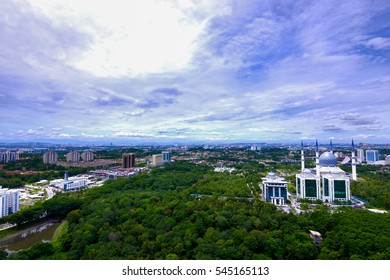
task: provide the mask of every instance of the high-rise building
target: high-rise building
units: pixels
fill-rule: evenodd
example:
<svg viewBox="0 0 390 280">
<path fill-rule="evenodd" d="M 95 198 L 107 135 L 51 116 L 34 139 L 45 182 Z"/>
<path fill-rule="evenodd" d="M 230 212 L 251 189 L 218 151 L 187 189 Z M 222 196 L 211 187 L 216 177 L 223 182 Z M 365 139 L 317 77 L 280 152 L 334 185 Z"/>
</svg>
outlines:
<svg viewBox="0 0 390 280">
<path fill-rule="evenodd" d="M 282 177 L 276 176 L 274 172 L 270 172 L 266 177 L 262 178 L 262 196 L 263 200 L 270 202 L 276 205 L 285 205 L 288 199 L 288 193 L 287 189 L 288 183 Z"/>
<path fill-rule="evenodd" d="M 159 165 L 163 163 L 163 159 L 162 154 L 154 154 L 156 155 L 152 155 L 152 165 Z"/>
<path fill-rule="evenodd" d="M 360 164 L 361 163 L 365 161 L 365 157 L 364 150 L 360 148 L 358 148 L 357 150 L 356 148 L 357 154 L 357 160 Z"/>
<path fill-rule="evenodd" d="M 390 165 L 390 155 L 387 155 L 385 158 L 385 163 L 386 165 Z"/>
<path fill-rule="evenodd" d="M 68 162 L 78 162 L 80 159 L 80 153 L 76 151 L 69 151 L 71 152 L 67 153 L 66 157 Z"/>
<path fill-rule="evenodd" d="M 7 151 L 3 152 L 0 152 L 0 162 L 5 163 L 9 163 L 7 162 L 19 160 L 19 153 L 15 151 Z"/>
<path fill-rule="evenodd" d="M 371 162 L 375 162 L 379 160 L 379 155 L 378 150 L 366 150 L 366 160 L 368 163 Z"/>
<path fill-rule="evenodd" d="M 81 154 L 81 159 L 82 157 L 83 161 L 92 161 L 94 158 L 94 153 L 90 151 L 86 151 Z"/>
<path fill-rule="evenodd" d="M 122 167 L 125 168 L 130 168 L 135 167 L 135 154 L 133 153 L 126 153 L 122 154 Z"/>
<path fill-rule="evenodd" d="M 162 161 L 165 162 L 171 162 L 171 152 L 169 151 L 163 151 L 162 154 Z"/>
<path fill-rule="evenodd" d="M 57 162 L 58 160 L 58 154 L 56 152 L 52 151 L 50 151 L 46 152 L 43 156 L 43 160 L 44 164 L 52 164 Z"/>
<path fill-rule="evenodd" d="M 0 218 L 6 216 L 7 216 L 18 211 L 19 211 L 19 206 L 20 194 L 19 190 L 7 189 L 3 189 L 0 185 Z"/>
</svg>

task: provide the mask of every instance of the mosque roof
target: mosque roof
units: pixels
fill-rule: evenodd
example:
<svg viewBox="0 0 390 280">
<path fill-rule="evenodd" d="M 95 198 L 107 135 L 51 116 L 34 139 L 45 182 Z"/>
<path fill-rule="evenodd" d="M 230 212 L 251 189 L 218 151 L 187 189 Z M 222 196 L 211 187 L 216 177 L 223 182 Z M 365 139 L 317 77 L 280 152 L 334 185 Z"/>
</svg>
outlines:
<svg viewBox="0 0 390 280">
<path fill-rule="evenodd" d="M 337 158 L 332 154 L 334 153 L 328 152 L 324 152 L 319 158 L 319 165 L 325 167 L 332 167 L 337 166 Z"/>
</svg>

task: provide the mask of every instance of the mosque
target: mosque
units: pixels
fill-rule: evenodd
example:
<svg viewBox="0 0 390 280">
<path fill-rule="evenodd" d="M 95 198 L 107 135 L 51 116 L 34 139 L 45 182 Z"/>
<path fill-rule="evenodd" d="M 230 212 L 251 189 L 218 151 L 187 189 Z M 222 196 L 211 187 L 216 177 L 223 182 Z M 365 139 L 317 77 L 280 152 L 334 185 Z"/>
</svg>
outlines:
<svg viewBox="0 0 390 280">
<path fill-rule="evenodd" d="M 337 160 L 332 151 L 332 142 L 331 145 L 331 150 L 323 153 L 319 155 L 318 143 L 316 139 L 316 167 L 312 169 L 305 168 L 305 161 L 303 143 L 301 141 L 301 173 L 296 175 L 296 192 L 298 198 L 304 198 L 312 200 L 321 200 L 325 202 L 331 203 L 336 200 L 341 201 L 350 201 L 350 180 L 357 180 L 356 167 L 356 159 L 353 139 L 352 142 L 352 176 L 347 175 L 346 172 L 337 166 Z"/>
</svg>

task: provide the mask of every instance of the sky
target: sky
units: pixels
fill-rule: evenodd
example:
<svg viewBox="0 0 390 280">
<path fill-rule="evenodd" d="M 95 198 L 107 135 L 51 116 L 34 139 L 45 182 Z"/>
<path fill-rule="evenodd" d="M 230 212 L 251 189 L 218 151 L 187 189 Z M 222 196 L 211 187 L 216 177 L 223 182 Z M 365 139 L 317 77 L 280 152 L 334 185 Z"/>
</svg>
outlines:
<svg viewBox="0 0 390 280">
<path fill-rule="evenodd" d="M 175 1 L 125 0 L 96 1 L 64 0 L 2 0 L 0 7 L 0 141 L 81 141 L 122 143 L 153 142 L 167 143 L 184 142 L 294 142 L 318 140 L 324 142 L 346 142 L 390 143 L 390 0 L 321 1 L 271 0 L 180 0 Z"/>
</svg>

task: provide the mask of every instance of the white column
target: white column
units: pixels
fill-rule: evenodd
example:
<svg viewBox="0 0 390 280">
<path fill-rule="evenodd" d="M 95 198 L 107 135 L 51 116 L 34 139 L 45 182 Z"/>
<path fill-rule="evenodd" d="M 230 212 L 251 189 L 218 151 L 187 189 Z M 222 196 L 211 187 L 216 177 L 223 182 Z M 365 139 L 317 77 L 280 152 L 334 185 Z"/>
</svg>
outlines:
<svg viewBox="0 0 390 280">
<path fill-rule="evenodd" d="M 273 196 L 275 202 L 275 187 L 273 187 Z"/>
<path fill-rule="evenodd" d="M 334 181 L 333 179 L 329 179 L 329 188 L 330 202 L 333 202 L 334 198 Z"/>
<path fill-rule="evenodd" d="M 303 172 L 305 168 L 304 155 L 304 151 L 302 146 L 301 155 L 301 171 Z"/>
<path fill-rule="evenodd" d="M 352 180 L 356 181 L 357 179 L 356 164 L 356 159 L 355 152 L 353 149 L 352 154 Z"/>
<path fill-rule="evenodd" d="M 321 195 L 320 184 L 320 180 L 318 179 L 316 179 L 316 183 L 317 193 L 317 199 L 321 199 Z"/>
<path fill-rule="evenodd" d="M 320 172 L 319 159 L 319 152 L 317 149 L 316 154 L 316 175 L 319 176 L 320 176 Z"/>
</svg>

